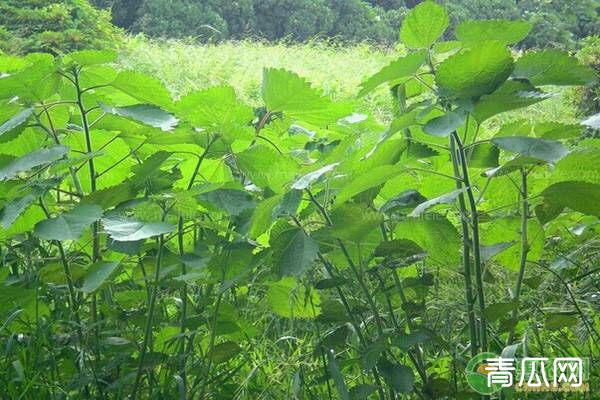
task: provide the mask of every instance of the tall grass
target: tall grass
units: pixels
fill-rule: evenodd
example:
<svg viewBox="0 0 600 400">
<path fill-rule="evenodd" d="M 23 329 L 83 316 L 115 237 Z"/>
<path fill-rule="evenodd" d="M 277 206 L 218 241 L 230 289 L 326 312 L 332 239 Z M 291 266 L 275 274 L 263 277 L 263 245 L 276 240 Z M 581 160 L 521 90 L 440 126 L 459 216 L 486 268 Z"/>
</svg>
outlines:
<svg viewBox="0 0 600 400">
<path fill-rule="evenodd" d="M 230 85 L 236 88 L 241 99 L 250 104 L 260 104 L 260 86 L 263 68 L 271 67 L 284 68 L 295 72 L 337 100 L 357 100 L 357 111 L 369 113 L 382 122 L 388 121 L 391 115 L 389 94 L 384 85 L 365 98 L 356 99 L 360 83 L 403 53 L 402 49 L 377 47 L 367 44 L 343 46 L 317 41 L 302 44 L 270 43 L 250 40 L 201 45 L 178 40 L 151 40 L 141 36 L 131 36 L 126 38 L 121 48 L 119 62 L 123 68 L 130 68 L 150 74 L 161 79 L 176 98 L 191 91 L 217 85 Z M 494 118 L 487 123 L 490 127 L 495 128 L 504 123 L 522 119 L 533 122 L 553 120 L 563 122 L 575 122 L 575 111 L 568 92 L 559 88 L 551 88 L 558 96 L 523 110 L 503 114 L 498 118 Z"/>
</svg>

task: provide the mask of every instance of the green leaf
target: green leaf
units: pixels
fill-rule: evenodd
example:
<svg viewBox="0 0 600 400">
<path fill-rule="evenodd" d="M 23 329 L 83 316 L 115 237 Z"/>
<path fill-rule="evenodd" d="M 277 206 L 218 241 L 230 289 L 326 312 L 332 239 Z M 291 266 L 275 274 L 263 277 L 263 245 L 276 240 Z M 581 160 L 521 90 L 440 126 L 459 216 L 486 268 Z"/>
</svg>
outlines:
<svg viewBox="0 0 600 400">
<path fill-rule="evenodd" d="M 226 341 L 216 345 L 212 348 L 212 352 L 213 362 L 218 365 L 226 362 L 230 360 L 240 353 L 242 350 L 238 344 L 232 341 Z"/>
<path fill-rule="evenodd" d="M 239 135 L 243 126 L 247 125 L 254 117 L 252 109 L 238 100 L 235 90 L 229 86 L 218 86 L 199 91 L 195 91 L 188 94 L 179 100 L 176 105 L 176 109 L 178 114 L 197 128 L 202 128 L 222 134 Z"/>
<path fill-rule="evenodd" d="M 576 181 L 565 181 L 552 184 L 541 192 L 541 196 L 546 200 L 550 202 L 582 213 L 596 216 L 600 216 L 600 184 Z"/>
<path fill-rule="evenodd" d="M 35 201 L 36 197 L 30 194 L 16 199 L 15 199 L 5 205 L 0 213 L 0 224 L 7 230 L 19 216 Z"/>
<path fill-rule="evenodd" d="M 401 365 L 392 363 L 385 359 L 381 359 L 378 364 L 378 367 L 386 383 L 398 393 L 408 393 L 413 390 L 414 382 L 414 375 L 411 368 Z"/>
<path fill-rule="evenodd" d="M 108 106 L 100 103 L 100 105 L 103 111 L 107 113 L 131 119 L 162 130 L 163 131 L 170 131 L 177 126 L 178 120 L 171 114 L 154 105 L 143 104 L 121 107 Z"/>
<path fill-rule="evenodd" d="M 171 96 L 158 79 L 148 76 L 138 72 L 130 71 L 124 71 L 119 73 L 111 85 L 143 103 L 155 105 L 168 110 L 172 105 Z"/>
<path fill-rule="evenodd" d="M 248 233 L 248 237 L 255 239 L 267 231 L 273 220 L 273 215 L 275 207 L 282 201 L 283 197 L 282 195 L 276 195 L 264 200 L 257 205 L 250 220 L 250 227 Z"/>
<path fill-rule="evenodd" d="M 308 293 L 304 286 L 299 286 L 293 277 L 285 277 L 278 281 L 268 283 L 267 300 L 271 309 L 277 314 L 286 318 L 292 318 L 315 319 L 320 312 L 320 299 L 317 293 L 311 289 Z"/>
<path fill-rule="evenodd" d="M 540 51 L 527 53 L 517 60 L 513 76 L 517 78 L 528 79 L 533 85 L 556 85 L 560 86 L 583 85 L 589 83 L 595 79 L 595 74 L 592 68 L 583 65 L 578 62 L 576 58 L 571 56 L 566 52 L 554 49 L 548 49 Z"/>
<path fill-rule="evenodd" d="M 255 145 L 236 155 L 238 166 L 255 185 L 261 188 L 269 188 L 276 193 L 283 193 L 284 187 L 294 178 L 297 168 L 297 164 L 291 157 L 280 154 L 271 147 L 264 145 Z"/>
<path fill-rule="evenodd" d="M 469 167 L 476 168 L 493 168 L 499 166 L 499 149 L 491 144 L 487 143 L 478 143 L 473 145 L 469 153 Z"/>
<path fill-rule="evenodd" d="M 336 389 L 338 393 L 340 400 L 350 400 L 350 396 L 342 373 L 335 359 L 335 352 L 331 349 L 327 351 L 328 361 L 328 369 L 331 376 L 334 381 Z"/>
<path fill-rule="evenodd" d="M 98 205 L 85 204 L 81 204 L 66 213 L 61 214 L 54 218 L 47 219 L 36 224 L 35 229 L 36 235 L 45 240 L 56 240 L 60 241 L 69 240 L 77 240 L 82 235 L 84 230 L 90 225 L 102 217 L 102 210 Z"/>
<path fill-rule="evenodd" d="M 512 136 L 510 137 L 496 137 L 491 140 L 493 144 L 504 150 L 516 153 L 522 156 L 533 158 L 545 161 L 549 163 L 555 163 L 564 157 L 569 153 L 569 150 L 560 143 L 555 141 L 550 141 L 543 139 L 519 136 Z"/>
<path fill-rule="evenodd" d="M 137 185 L 130 181 L 125 181 L 124 183 L 117 185 L 105 188 L 89 194 L 83 198 L 81 202 L 85 204 L 95 204 L 99 206 L 104 210 L 106 210 L 124 202 L 135 198 L 137 191 Z"/>
<path fill-rule="evenodd" d="M 514 64 L 510 51 L 500 42 L 485 42 L 476 47 L 458 53 L 449 57 L 439 65 L 436 74 L 436 81 L 439 86 L 462 98 L 477 98 L 483 95 L 491 93 L 503 84 L 513 71 Z"/>
<path fill-rule="evenodd" d="M 449 19 L 448 14 L 445 8 L 431 1 L 425 1 L 415 7 L 407 14 L 402 23 L 400 34 L 400 38 L 405 45 L 410 48 L 430 48 L 435 42 L 444 32 L 449 24 Z"/>
<path fill-rule="evenodd" d="M 165 222 L 145 222 L 132 220 L 124 217 L 116 216 L 109 216 L 111 217 L 106 217 L 102 220 L 106 233 L 114 240 L 122 242 L 140 240 L 172 232 L 176 229 L 174 226 Z"/>
<path fill-rule="evenodd" d="M 0 125 L 0 140 L 4 134 L 8 133 L 21 126 L 26 122 L 33 113 L 33 108 L 26 108 L 21 111 Z"/>
<path fill-rule="evenodd" d="M 282 276 L 290 275 L 295 276 L 301 275 L 311 267 L 313 262 L 317 258 L 318 247 L 317 243 L 308 236 L 302 228 L 297 227 L 286 224 L 281 224 L 274 227 L 271 233 L 271 239 L 270 244 L 273 250 L 273 264 L 276 271 Z"/>
<path fill-rule="evenodd" d="M 36 167 L 50 163 L 60 159 L 69 152 L 69 148 L 65 146 L 55 146 L 45 149 L 43 149 L 29 153 L 6 164 L 0 167 L 0 182 L 12 179 L 22 172 L 24 172 Z"/>
<path fill-rule="evenodd" d="M 345 186 L 341 190 L 335 200 L 334 205 L 338 206 L 354 197 L 355 196 L 365 191 L 381 185 L 388 181 L 388 180 L 401 173 L 403 170 L 397 166 L 389 165 L 384 165 L 382 166 L 376 167 L 369 171 L 357 176 Z"/>
<path fill-rule="evenodd" d="M 316 170 L 306 174 L 299 178 L 292 184 L 291 188 L 298 190 L 303 190 L 307 188 L 325 174 L 335 169 L 336 166 L 339 165 L 339 161 L 338 163 L 329 164 L 322 167 Z"/>
<path fill-rule="evenodd" d="M 467 190 L 467 188 L 461 188 L 432 199 L 426 201 L 418 205 L 408 216 L 414 218 L 419 217 L 426 211 L 430 208 L 436 205 L 441 204 L 450 204 L 454 202 L 459 196 Z"/>
<path fill-rule="evenodd" d="M 504 218 L 496 218 L 488 224 L 481 227 L 481 243 L 492 243 L 496 244 L 491 247 L 481 246 L 484 251 L 483 256 L 488 257 L 503 265 L 513 271 L 518 271 L 521 253 L 521 246 L 515 245 L 510 246 L 510 242 L 519 243 L 522 238 L 520 217 L 506 217 Z M 529 219 L 527 230 L 529 248 L 528 257 L 528 261 L 535 261 L 539 259 L 542 254 L 545 240 L 545 233 L 543 228 L 535 219 Z"/>
<path fill-rule="evenodd" d="M 331 214 L 331 218 L 333 225 L 331 229 L 331 233 L 334 237 L 356 243 L 360 243 L 370 232 L 379 227 L 383 220 L 382 214 L 370 209 L 365 204 L 344 204 L 334 209 Z"/>
<path fill-rule="evenodd" d="M 550 98 L 555 95 L 542 92 L 537 89 L 527 82 L 514 80 L 508 80 L 494 92 L 488 95 L 483 95 L 477 102 L 473 114 L 477 121 L 480 123 L 498 114 L 529 106 Z"/>
<path fill-rule="evenodd" d="M 436 117 L 428 121 L 423 128 L 424 132 L 431 135 L 441 137 L 445 137 L 449 135 L 463 125 L 465 121 L 465 115 L 457 112 L 449 112 L 441 116 Z"/>
<path fill-rule="evenodd" d="M 529 33 L 533 26 L 530 22 L 525 21 L 501 20 L 469 20 L 462 22 L 456 26 L 455 33 L 458 39 L 467 45 L 471 45 L 487 41 L 498 41 L 506 45 L 509 45 L 517 43 L 524 39 Z"/>
<path fill-rule="evenodd" d="M 512 241 L 510 242 L 502 242 L 492 245 L 480 245 L 480 254 L 481 258 L 484 262 L 488 261 L 498 254 L 514 245 L 517 241 Z"/>
<path fill-rule="evenodd" d="M 426 60 L 427 54 L 425 51 L 418 51 L 400 58 L 384 67 L 361 84 L 361 88 L 358 96 L 361 97 L 369 93 L 382 84 L 388 82 L 411 77 L 416 73 Z"/>
<path fill-rule="evenodd" d="M 538 137 L 550 140 L 555 140 L 575 138 L 580 136 L 582 134 L 583 128 L 581 125 L 573 124 L 565 124 L 557 122 L 542 122 L 535 125 L 534 130 L 535 135 Z"/>
<path fill-rule="evenodd" d="M 112 262 L 101 262 L 93 264 L 87 269 L 83 278 L 83 283 L 80 290 L 85 293 L 94 293 L 104 285 L 110 278 L 114 276 L 120 266 L 120 262 L 116 261 Z"/>
<path fill-rule="evenodd" d="M 505 316 L 518 308 L 519 303 L 515 301 L 511 302 L 500 303 L 490 304 L 485 308 L 484 313 L 487 319 L 491 322 L 493 322 Z"/>
<path fill-rule="evenodd" d="M 428 255 L 427 259 L 434 264 L 448 267 L 452 267 L 460 262 L 460 255 L 459 250 L 461 240 L 455 227 L 445 217 L 432 213 L 423 216 L 417 219 L 408 219 L 400 221 L 394 230 L 396 239 L 407 239 L 416 243 L 422 248 L 426 250 Z"/>
<path fill-rule="evenodd" d="M 575 326 L 578 322 L 578 318 L 576 314 L 560 313 L 555 313 L 553 314 L 547 314 L 545 318 L 544 325 L 545 328 L 552 331 Z"/>
<path fill-rule="evenodd" d="M 302 120 L 309 123 L 320 125 L 335 121 L 352 113 L 352 107 L 342 104 L 333 104 L 329 98 L 323 96 L 321 92 L 311 87 L 309 83 L 295 73 L 282 69 L 267 68 L 263 71 L 262 96 L 267 108 L 271 113 L 276 112 L 282 112 L 292 118 Z"/>
<path fill-rule="evenodd" d="M 198 200 L 209 206 L 212 206 L 218 209 L 223 210 L 234 216 L 239 215 L 246 210 L 251 209 L 255 207 L 255 202 L 251 195 L 245 191 L 234 189 L 218 189 L 205 193 L 203 193 L 198 196 Z"/>
</svg>

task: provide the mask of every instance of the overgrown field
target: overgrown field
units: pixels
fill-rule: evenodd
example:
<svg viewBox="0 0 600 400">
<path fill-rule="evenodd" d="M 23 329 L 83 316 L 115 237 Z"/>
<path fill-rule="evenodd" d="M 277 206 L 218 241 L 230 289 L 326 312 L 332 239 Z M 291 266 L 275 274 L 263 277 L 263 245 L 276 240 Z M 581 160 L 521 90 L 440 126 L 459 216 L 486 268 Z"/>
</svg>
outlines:
<svg viewBox="0 0 600 400">
<path fill-rule="evenodd" d="M 600 300 L 600 166 L 599 115 L 578 120 L 567 98 L 568 92 L 596 81 L 595 72 L 564 51 L 549 49 L 519 53 L 512 49 L 533 27 L 520 21 L 470 21 L 457 26 L 457 41 L 440 41 L 450 21 L 444 8 L 426 1 L 410 11 L 401 29 L 399 50 L 374 50 L 364 46 L 341 48 L 322 45 L 288 46 L 246 42 L 197 47 L 178 42 L 154 43 L 137 37 L 116 51 L 82 51 L 55 58 L 48 54 L 0 55 L 0 338 L 0 399 L 274 399 L 594 399 L 599 382 Z M 513 384 L 491 383 L 487 369 L 500 354 L 505 358 L 582 358 L 582 385 L 543 386 L 545 393 L 523 393 L 516 370 Z"/>
</svg>

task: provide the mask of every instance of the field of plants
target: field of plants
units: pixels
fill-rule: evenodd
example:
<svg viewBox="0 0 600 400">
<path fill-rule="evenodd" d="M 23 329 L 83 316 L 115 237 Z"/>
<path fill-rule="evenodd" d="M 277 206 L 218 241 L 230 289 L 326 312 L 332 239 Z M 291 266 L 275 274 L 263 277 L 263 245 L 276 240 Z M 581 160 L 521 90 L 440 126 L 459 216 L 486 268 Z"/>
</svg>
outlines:
<svg viewBox="0 0 600 400">
<path fill-rule="evenodd" d="M 0 345 L 0 399 L 315 400 L 480 399 L 597 399 L 600 382 L 600 114 L 579 116 L 569 97 L 590 89 L 598 78 L 594 69 L 562 49 L 518 49 L 534 27 L 530 22 L 515 20 L 469 20 L 456 24 L 448 41 L 451 20 L 445 8 L 430 0 L 413 7 L 404 18 L 395 50 L 365 45 L 278 44 L 244 41 L 201 46 L 128 37 L 116 50 L 16 54 L 0 53 Z M 580 358 L 583 383 L 526 392 L 516 373 L 510 384 L 490 383 L 491 359 L 502 356 L 505 360 Z"/>
</svg>

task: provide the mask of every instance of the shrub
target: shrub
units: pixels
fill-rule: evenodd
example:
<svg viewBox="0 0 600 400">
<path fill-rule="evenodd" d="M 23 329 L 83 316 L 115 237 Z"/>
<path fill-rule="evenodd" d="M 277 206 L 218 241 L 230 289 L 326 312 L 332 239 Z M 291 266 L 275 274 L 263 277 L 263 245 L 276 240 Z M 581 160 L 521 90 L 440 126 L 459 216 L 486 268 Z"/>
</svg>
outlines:
<svg viewBox="0 0 600 400">
<path fill-rule="evenodd" d="M 0 47 L 3 51 L 12 53 L 43 52 L 57 53 L 86 48 L 102 48 L 114 41 L 117 37 L 117 31 L 110 22 L 110 13 L 96 9 L 85 0 L 3 0 L 0 4 Z"/>
</svg>

